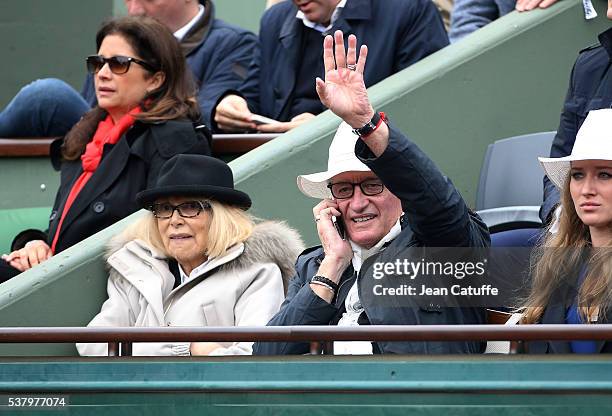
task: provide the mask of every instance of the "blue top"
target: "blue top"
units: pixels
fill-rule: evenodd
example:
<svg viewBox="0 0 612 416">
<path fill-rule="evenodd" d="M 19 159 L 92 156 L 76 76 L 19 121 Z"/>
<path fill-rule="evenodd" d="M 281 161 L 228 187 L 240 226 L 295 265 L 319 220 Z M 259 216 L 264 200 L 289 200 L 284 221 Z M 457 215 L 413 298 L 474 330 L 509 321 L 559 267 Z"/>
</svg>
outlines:
<svg viewBox="0 0 612 416">
<path fill-rule="evenodd" d="M 570 341 L 570 345 L 572 352 L 579 354 L 592 354 L 596 353 L 596 345 L 595 341 Z M 579 313 L 577 301 L 577 295 L 573 303 L 567 311 L 565 320 L 566 324 L 580 324 L 584 323 Z M 577 289 L 579 290 L 586 276 L 586 267 L 583 267 L 580 272 Z"/>
</svg>

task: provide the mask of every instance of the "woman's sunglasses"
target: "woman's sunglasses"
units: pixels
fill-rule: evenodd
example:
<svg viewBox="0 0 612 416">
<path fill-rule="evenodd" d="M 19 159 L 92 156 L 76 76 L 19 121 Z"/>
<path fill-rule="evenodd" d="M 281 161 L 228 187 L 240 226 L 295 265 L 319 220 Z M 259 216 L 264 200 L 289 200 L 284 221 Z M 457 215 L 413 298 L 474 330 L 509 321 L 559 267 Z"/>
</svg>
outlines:
<svg viewBox="0 0 612 416">
<path fill-rule="evenodd" d="M 100 55 L 91 55 L 86 58 L 87 71 L 93 74 L 97 74 L 106 63 L 113 74 L 123 74 L 128 71 L 132 62 L 140 65 L 144 68 L 152 72 L 157 71 L 154 67 L 146 62 L 135 58 L 124 56 L 115 56 L 107 58 Z"/>
</svg>

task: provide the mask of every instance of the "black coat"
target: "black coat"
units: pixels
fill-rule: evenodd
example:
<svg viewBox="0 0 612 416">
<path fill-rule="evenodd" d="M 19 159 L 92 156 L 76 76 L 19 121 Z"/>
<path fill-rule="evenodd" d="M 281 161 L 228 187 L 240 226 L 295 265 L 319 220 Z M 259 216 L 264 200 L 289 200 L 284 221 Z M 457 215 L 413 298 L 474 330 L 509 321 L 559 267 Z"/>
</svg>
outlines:
<svg viewBox="0 0 612 416">
<path fill-rule="evenodd" d="M 101 162 L 95 172 L 77 197 L 64 220 L 56 248 L 56 253 L 66 249 L 101 230 L 128 216 L 140 208 L 134 199 L 137 193 L 155 184 L 160 168 L 165 161 L 178 153 L 195 153 L 211 155 L 207 137 L 207 130 L 195 130 L 192 121 L 182 120 L 151 124 L 137 121 L 119 140 L 115 145 L 105 145 Z M 50 217 L 48 243 L 52 243 L 68 195 L 74 183 L 83 172 L 80 158 L 74 161 L 65 161 L 61 163 L 61 181 Z"/>
<path fill-rule="evenodd" d="M 363 280 L 372 279 L 370 265 L 376 261 L 387 261 L 410 246 L 451 247 L 484 247 L 490 244 L 489 234 L 486 226 L 478 216 L 470 212 L 461 196 L 452 184 L 420 149 L 397 130 L 391 127 L 388 147 L 380 157 L 376 158 L 361 140 L 357 141 L 356 153 L 401 201 L 404 214 L 401 222 L 402 231 L 382 252 L 366 260 L 362 266 L 358 286 L 361 301 L 365 309 L 365 320 L 360 322 L 374 325 L 485 324 L 485 312 L 484 308 L 447 308 L 434 305 L 427 307 L 383 307 L 371 305 L 362 295 Z M 296 275 L 290 282 L 286 299 L 277 315 L 269 322 L 268 326 L 313 325 L 336 325 L 345 310 L 345 299 L 356 278 L 350 265 L 341 277 L 338 293 L 333 303 L 329 304 L 316 295 L 309 286 L 310 279 L 314 276 L 324 255 L 321 246 L 305 251 L 299 258 L 296 265 Z M 480 342 L 378 342 L 374 344 L 374 352 L 412 354 L 475 353 L 484 352 L 484 344 Z M 254 345 L 254 354 L 266 355 L 285 354 L 303 354 L 309 352 L 309 345 L 305 343 L 267 343 L 261 342 Z"/>
<path fill-rule="evenodd" d="M 581 51 L 572 71 L 570 83 L 564 104 L 558 129 L 551 148 L 550 157 L 563 157 L 571 154 L 576 136 L 589 111 L 597 109 L 610 108 L 612 104 L 612 28 L 599 35 L 600 44 Z M 544 181 L 544 200 L 540 213 L 541 218 L 545 223 L 550 217 L 551 212 L 559 202 L 560 198 L 559 190 L 545 176 Z"/>
</svg>

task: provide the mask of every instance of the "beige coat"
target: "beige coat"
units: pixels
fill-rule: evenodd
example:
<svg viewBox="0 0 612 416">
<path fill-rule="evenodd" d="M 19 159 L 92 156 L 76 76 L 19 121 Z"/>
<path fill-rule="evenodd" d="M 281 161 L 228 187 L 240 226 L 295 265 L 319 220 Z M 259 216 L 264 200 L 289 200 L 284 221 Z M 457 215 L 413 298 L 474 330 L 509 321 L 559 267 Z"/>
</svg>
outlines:
<svg viewBox="0 0 612 416">
<path fill-rule="evenodd" d="M 253 233 L 245 243 L 232 247 L 223 257 L 212 259 L 205 268 L 204 275 L 188 281 L 173 289 L 175 279 L 169 269 L 166 257 L 140 240 L 131 240 L 107 259 L 110 271 L 107 287 L 108 296 L 99 313 L 87 326 L 142 327 L 181 326 L 264 326 L 279 309 L 284 297 L 286 282 L 294 273 L 293 264 L 303 247 L 299 234 L 282 223 L 265 222 L 256 226 Z M 133 343 L 133 355 L 189 355 L 190 342 L 170 343 Z M 227 343 L 213 351 L 211 355 L 252 354 L 252 342 Z M 88 356 L 107 355 L 107 343 L 97 344 L 77 344 L 78 353 Z"/>
</svg>

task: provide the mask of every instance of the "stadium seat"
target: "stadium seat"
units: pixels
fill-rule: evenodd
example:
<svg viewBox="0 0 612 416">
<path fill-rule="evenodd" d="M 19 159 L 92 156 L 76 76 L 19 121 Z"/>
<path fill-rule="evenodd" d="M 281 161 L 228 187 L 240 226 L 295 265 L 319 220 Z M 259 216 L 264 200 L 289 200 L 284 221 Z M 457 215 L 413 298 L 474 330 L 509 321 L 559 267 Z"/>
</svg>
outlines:
<svg viewBox="0 0 612 416">
<path fill-rule="evenodd" d="M 480 174 L 476 195 L 476 209 L 478 213 L 489 227 L 492 233 L 521 228 L 536 228 L 542 225 L 538 214 L 542 199 L 543 187 L 542 182 L 543 172 L 537 159 L 538 156 L 548 156 L 555 133 L 551 131 L 517 136 L 499 140 L 489 145 L 486 152 Z"/>
</svg>

